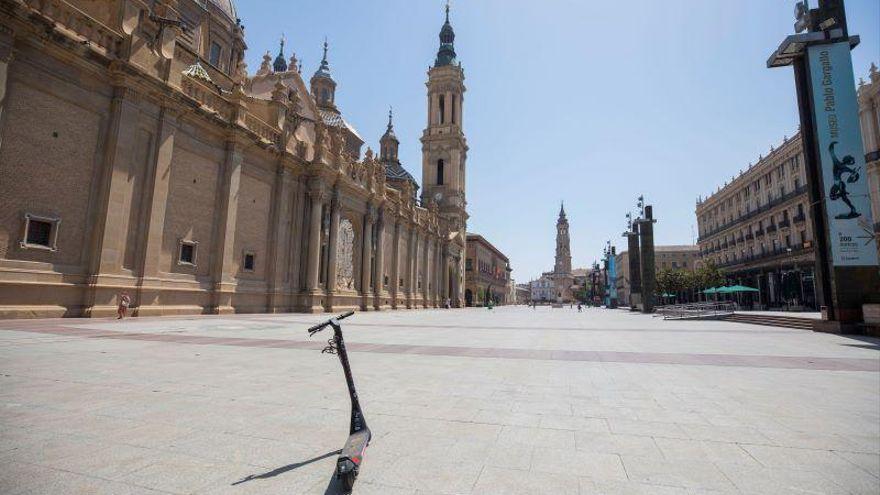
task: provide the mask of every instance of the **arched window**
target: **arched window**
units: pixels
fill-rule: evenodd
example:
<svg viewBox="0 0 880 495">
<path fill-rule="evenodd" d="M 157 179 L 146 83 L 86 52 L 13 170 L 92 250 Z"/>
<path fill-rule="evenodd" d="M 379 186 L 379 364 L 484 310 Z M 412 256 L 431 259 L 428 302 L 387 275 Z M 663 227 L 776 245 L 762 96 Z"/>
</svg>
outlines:
<svg viewBox="0 0 880 495">
<path fill-rule="evenodd" d="M 456 123 L 456 105 L 457 99 L 456 95 L 452 95 L 451 108 L 451 117 L 450 122 L 454 124 Z"/>
<path fill-rule="evenodd" d="M 442 95 L 439 95 L 439 123 L 441 124 L 445 123 L 445 95 L 440 94 Z"/>
<path fill-rule="evenodd" d="M 437 162 L 437 175 L 436 184 L 439 185 L 443 185 L 444 183 L 444 160 L 440 159 Z"/>
</svg>

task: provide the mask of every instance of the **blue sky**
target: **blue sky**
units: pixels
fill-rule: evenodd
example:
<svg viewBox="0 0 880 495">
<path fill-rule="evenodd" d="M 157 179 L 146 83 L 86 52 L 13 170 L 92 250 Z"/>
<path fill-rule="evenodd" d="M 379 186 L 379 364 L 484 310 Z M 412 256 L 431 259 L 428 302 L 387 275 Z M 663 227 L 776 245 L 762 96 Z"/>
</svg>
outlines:
<svg viewBox="0 0 880 495">
<path fill-rule="evenodd" d="M 792 69 L 765 69 L 765 60 L 786 34 L 792 34 L 794 0 L 631 0 L 626 2 L 561 0 L 456 0 L 451 4 L 456 47 L 466 78 L 463 121 L 470 148 L 468 162 L 469 231 L 480 233 L 511 258 L 514 278 L 523 282 L 552 268 L 559 201 L 564 200 L 571 225 L 573 266 L 587 266 L 600 256 L 606 239 L 623 247 L 624 213 L 634 209 L 636 196 L 643 193 L 655 209 L 657 244 L 690 244 L 694 238 L 696 197 L 711 192 L 798 128 Z M 237 0 L 237 7 L 246 31 L 248 69 L 254 73 L 265 50 L 277 53 L 279 35 L 287 37 L 286 56 L 295 49 L 307 79 L 317 68 L 325 35 L 330 41 L 330 67 L 338 84 L 336 104 L 375 150 L 384 131 L 388 106 L 393 105 L 402 162 L 420 181 L 421 153 L 419 139 L 426 122 L 425 72 L 436 55 L 444 5 L 443 0 L 317 0 L 303 1 Z M 850 32 L 861 35 L 862 43 L 853 53 L 856 77 L 866 77 L 870 63 L 880 61 L 880 1 L 846 0 Z"/>
</svg>

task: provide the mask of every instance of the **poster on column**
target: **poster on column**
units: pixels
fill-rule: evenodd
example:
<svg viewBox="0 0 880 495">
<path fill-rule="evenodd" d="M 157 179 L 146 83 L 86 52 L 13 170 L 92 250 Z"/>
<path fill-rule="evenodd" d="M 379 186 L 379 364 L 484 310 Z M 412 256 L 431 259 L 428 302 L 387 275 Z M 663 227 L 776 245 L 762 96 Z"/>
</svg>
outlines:
<svg viewBox="0 0 880 495">
<path fill-rule="evenodd" d="M 834 266 L 874 266 L 878 265 L 877 241 L 874 235 L 856 94 L 849 41 L 808 47 L 808 58 L 814 110 L 814 118 L 820 165 L 824 186 L 823 195 L 826 209 L 831 253 Z"/>
</svg>

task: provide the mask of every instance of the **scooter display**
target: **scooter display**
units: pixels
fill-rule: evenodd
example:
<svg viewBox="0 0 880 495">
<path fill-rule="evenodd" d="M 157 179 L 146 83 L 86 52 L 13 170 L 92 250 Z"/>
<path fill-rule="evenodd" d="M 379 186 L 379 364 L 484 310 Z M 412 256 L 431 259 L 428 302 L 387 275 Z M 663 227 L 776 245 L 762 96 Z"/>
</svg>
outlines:
<svg viewBox="0 0 880 495">
<path fill-rule="evenodd" d="M 343 369 L 351 402 L 350 433 L 337 461 L 336 476 L 342 483 L 345 489 L 350 492 L 353 486 L 364 458 L 364 452 L 371 439 L 371 432 L 367 425 L 363 415 L 354 383 L 348 359 L 342 332 L 339 321 L 353 315 L 354 311 L 350 311 L 307 329 L 311 336 L 329 326 L 333 328 L 334 332 L 333 337 L 328 340 L 328 344 L 321 353 L 337 354 Z"/>
</svg>

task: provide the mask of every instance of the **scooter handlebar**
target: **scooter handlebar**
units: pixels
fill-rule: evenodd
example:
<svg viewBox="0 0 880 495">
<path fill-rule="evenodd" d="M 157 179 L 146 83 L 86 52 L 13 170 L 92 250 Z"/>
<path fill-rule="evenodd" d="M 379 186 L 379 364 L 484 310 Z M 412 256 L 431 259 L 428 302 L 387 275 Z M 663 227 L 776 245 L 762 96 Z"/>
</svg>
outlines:
<svg viewBox="0 0 880 495">
<path fill-rule="evenodd" d="M 308 329 L 309 334 L 311 335 L 318 332 L 322 330 L 327 326 L 331 324 L 331 322 L 335 320 L 338 321 L 353 315 L 355 311 L 350 311 L 313 326 Z"/>
</svg>

